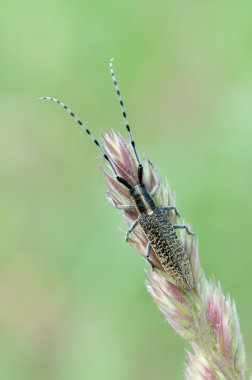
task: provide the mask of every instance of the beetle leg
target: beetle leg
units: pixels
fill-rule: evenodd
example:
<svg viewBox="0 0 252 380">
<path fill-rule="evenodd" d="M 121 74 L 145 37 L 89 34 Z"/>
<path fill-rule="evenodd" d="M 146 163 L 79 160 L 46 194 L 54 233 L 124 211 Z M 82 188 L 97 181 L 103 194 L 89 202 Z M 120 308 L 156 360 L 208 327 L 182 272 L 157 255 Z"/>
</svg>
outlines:
<svg viewBox="0 0 252 380">
<path fill-rule="evenodd" d="M 161 206 L 162 208 L 163 209 L 168 211 L 173 210 L 174 210 L 177 216 L 180 216 L 180 214 L 178 210 L 175 206 Z"/>
<path fill-rule="evenodd" d="M 190 230 L 186 225 L 182 225 L 176 224 L 172 226 L 174 227 L 172 228 L 177 229 L 186 229 L 186 231 L 189 235 L 193 235 L 195 234 L 191 231 Z"/>
<path fill-rule="evenodd" d="M 154 266 L 151 261 L 150 259 L 151 245 L 149 241 L 146 246 L 146 250 L 145 252 L 147 261 L 148 261 L 152 268 L 152 270 L 154 270 Z"/>
<path fill-rule="evenodd" d="M 138 219 L 134 221 L 129 228 L 127 232 L 126 239 L 127 242 L 129 235 L 134 229 L 137 225 L 138 225 L 139 221 Z"/>
<path fill-rule="evenodd" d="M 128 211 L 132 211 L 135 210 L 135 206 L 133 205 L 116 205 L 116 208 L 120 210 Z"/>
<path fill-rule="evenodd" d="M 150 252 L 151 250 L 151 245 L 149 241 L 146 246 L 146 251 L 145 252 L 147 260 L 149 261 Z"/>
</svg>

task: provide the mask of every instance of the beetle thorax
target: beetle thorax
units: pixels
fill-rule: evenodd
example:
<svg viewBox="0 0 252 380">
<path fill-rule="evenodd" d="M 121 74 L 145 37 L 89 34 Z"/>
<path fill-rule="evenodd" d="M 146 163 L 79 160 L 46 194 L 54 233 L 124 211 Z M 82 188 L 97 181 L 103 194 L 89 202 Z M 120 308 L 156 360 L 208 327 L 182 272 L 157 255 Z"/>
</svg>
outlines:
<svg viewBox="0 0 252 380">
<path fill-rule="evenodd" d="M 137 184 L 130 192 L 131 196 L 134 200 L 139 214 L 148 213 L 146 214 L 152 213 L 156 205 L 153 199 L 149 193 L 148 192 L 144 184 Z"/>
</svg>

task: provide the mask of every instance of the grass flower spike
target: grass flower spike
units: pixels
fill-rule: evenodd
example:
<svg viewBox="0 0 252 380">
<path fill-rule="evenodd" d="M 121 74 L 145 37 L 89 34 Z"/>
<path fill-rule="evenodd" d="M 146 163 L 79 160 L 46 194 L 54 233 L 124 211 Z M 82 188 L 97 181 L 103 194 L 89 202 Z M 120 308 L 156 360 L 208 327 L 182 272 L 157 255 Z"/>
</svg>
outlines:
<svg viewBox="0 0 252 380">
<path fill-rule="evenodd" d="M 174 330 L 191 344 L 192 352 L 188 352 L 188 362 L 185 368 L 185 375 L 187 380 L 245 380 L 245 356 L 242 337 L 240 333 L 239 322 L 234 301 L 228 296 L 223 295 L 220 284 L 216 283 L 212 280 L 208 281 L 200 265 L 197 242 L 195 236 L 189 235 L 184 231 L 178 230 L 179 238 L 190 263 L 194 287 L 188 290 L 176 284 L 172 277 L 168 276 L 154 251 L 150 251 L 149 260 L 153 268 L 148 273 L 147 289 L 153 298 L 156 304 Z M 135 186 L 138 181 L 138 167 L 132 147 L 128 145 L 119 133 L 107 132 L 103 139 L 105 151 L 113 163 L 118 174 L 127 180 L 131 186 Z M 127 188 L 116 180 L 111 170 L 100 168 L 108 185 L 107 198 L 123 215 L 127 225 L 130 226 L 138 216 Z M 137 252 L 146 260 L 146 248 L 148 241 L 141 227 L 137 226 L 128 237 L 128 241 Z M 157 185 L 157 171 L 146 155 L 143 159 L 144 176 L 143 181 L 149 193 Z M 159 190 L 154 197 L 156 205 L 175 206 L 175 198 L 168 184 L 161 182 Z M 172 209 L 168 215 L 173 225 L 181 222 L 177 214 Z M 122 205 L 132 205 L 131 208 L 123 209 Z"/>
</svg>

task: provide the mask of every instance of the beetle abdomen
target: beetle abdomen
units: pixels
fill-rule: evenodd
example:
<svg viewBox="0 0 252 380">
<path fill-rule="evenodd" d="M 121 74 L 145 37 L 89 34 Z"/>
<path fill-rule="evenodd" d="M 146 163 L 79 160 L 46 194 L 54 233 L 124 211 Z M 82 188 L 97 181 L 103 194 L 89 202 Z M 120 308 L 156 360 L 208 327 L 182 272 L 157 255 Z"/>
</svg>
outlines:
<svg viewBox="0 0 252 380">
<path fill-rule="evenodd" d="M 152 214 L 143 214 L 139 216 L 139 222 L 164 270 L 173 278 L 178 285 L 190 290 L 193 286 L 193 279 L 189 260 L 185 252 L 167 215 L 167 212 L 160 207 L 155 207 Z"/>
</svg>

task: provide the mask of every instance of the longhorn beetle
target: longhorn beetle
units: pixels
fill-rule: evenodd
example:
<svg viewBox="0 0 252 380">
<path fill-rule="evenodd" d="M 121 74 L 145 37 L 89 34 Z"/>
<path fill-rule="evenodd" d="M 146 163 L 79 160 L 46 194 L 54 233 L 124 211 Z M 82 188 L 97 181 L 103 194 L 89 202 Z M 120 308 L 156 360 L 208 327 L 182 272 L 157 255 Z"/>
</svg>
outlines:
<svg viewBox="0 0 252 380">
<path fill-rule="evenodd" d="M 90 137 L 100 150 L 104 158 L 110 166 L 115 176 L 117 181 L 127 188 L 132 199 L 135 205 L 121 205 L 117 207 L 124 210 L 129 210 L 136 209 L 138 213 L 138 219 L 134 221 L 128 230 L 126 240 L 130 234 L 139 223 L 148 241 L 146 248 L 146 259 L 150 262 L 150 252 L 152 247 L 165 272 L 169 274 L 178 285 L 188 290 L 193 288 L 193 278 L 189 260 L 175 231 L 177 229 L 186 229 L 188 234 L 193 234 L 186 225 L 179 224 L 173 225 L 169 219 L 168 212 L 173 209 L 178 216 L 179 214 L 175 206 L 169 206 L 165 205 L 157 206 L 153 198 L 159 189 L 160 185 L 160 181 L 157 175 L 157 184 L 149 193 L 143 181 L 143 167 L 137 151 L 127 117 L 124 105 L 116 79 L 113 67 L 113 59 L 110 60 L 110 70 L 112 78 L 119 101 L 125 124 L 138 166 L 138 184 L 133 186 L 118 174 L 114 164 L 102 145 L 101 145 L 90 131 L 65 103 L 51 97 L 43 97 L 39 98 L 53 101 L 64 108 Z"/>
</svg>

